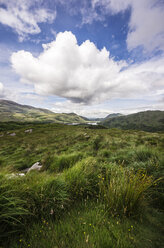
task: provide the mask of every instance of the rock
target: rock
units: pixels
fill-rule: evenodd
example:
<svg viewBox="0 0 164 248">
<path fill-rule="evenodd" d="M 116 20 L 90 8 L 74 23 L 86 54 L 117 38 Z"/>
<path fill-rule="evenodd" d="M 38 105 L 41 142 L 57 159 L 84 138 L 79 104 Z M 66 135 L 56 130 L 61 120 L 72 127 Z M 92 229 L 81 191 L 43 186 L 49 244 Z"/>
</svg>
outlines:
<svg viewBox="0 0 164 248">
<path fill-rule="evenodd" d="M 11 136 L 16 136 L 16 133 L 10 133 L 12 134 L 8 134 Z"/>
<path fill-rule="evenodd" d="M 21 176 L 25 176 L 25 174 L 23 173 L 18 173 L 15 175 Z"/>
<path fill-rule="evenodd" d="M 37 162 L 31 166 L 28 170 L 27 173 L 31 171 L 32 170 L 38 170 L 38 171 L 42 168 L 42 164 L 41 166 L 40 162 Z"/>
<path fill-rule="evenodd" d="M 11 174 L 6 175 L 8 179 L 17 178 L 15 177 L 24 176 L 26 175 L 23 173 L 15 173 L 17 174 L 13 173 Z"/>
<path fill-rule="evenodd" d="M 25 133 L 32 133 L 33 130 L 31 129 L 27 129 L 29 130 L 25 130 Z"/>
</svg>

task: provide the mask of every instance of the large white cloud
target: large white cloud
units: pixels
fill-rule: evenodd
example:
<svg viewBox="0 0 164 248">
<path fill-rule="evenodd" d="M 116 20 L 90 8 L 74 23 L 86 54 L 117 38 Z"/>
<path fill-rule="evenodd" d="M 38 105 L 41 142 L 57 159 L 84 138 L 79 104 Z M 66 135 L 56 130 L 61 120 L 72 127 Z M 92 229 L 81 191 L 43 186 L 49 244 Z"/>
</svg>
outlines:
<svg viewBox="0 0 164 248">
<path fill-rule="evenodd" d="M 55 19 L 56 15 L 56 11 L 54 9 L 52 13 L 52 11 L 46 8 L 42 7 L 42 5 L 44 1 L 42 0 L 0 0 L 0 23 L 7 25 L 15 30 L 19 35 L 20 40 L 22 40 L 29 34 L 35 34 L 40 33 L 40 29 L 38 25 L 38 23 L 47 22 L 51 22 Z"/>
<path fill-rule="evenodd" d="M 70 32 L 64 32 L 57 35 L 56 40 L 48 44 L 43 45 L 44 50 L 38 57 L 34 57 L 31 53 L 23 50 L 12 54 L 11 60 L 13 69 L 20 75 L 22 82 L 33 84 L 37 93 L 47 95 L 55 95 L 66 98 L 74 102 L 88 104 L 102 102 L 107 99 L 118 98 L 123 98 L 138 97 L 146 95 L 156 94 L 156 90 L 161 90 L 164 84 L 164 58 L 158 58 L 139 64 L 133 65 L 128 67 L 125 61 L 116 62 L 110 55 L 109 51 L 104 48 L 102 50 L 98 50 L 94 44 L 88 40 L 80 45 L 77 44 L 76 37 Z"/>
</svg>

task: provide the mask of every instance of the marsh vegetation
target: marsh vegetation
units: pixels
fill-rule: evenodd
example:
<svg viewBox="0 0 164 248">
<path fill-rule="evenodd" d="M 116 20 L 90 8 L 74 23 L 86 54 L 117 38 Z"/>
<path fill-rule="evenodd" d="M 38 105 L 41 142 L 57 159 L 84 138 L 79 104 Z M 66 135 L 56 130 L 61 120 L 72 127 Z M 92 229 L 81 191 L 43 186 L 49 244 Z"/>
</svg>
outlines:
<svg viewBox="0 0 164 248">
<path fill-rule="evenodd" d="M 0 231 L 1 248 L 24 248 L 28 247 L 37 248 L 80 248 L 86 247 L 91 248 L 138 248 L 142 247 L 149 248 L 161 248 L 163 241 L 162 229 L 163 207 L 163 193 L 164 139 L 164 133 L 150 133 L 141 131 L 110 129 L 103 129 L 96 126 L 93 130 L 87 126 L 70 126 L 59 124 L 23 124 L 18 127 L 14 123 L 7 127 L 4 123 L 0 133 Z M 22 177 L 16 174 L 29 167 L 38 161 L 43 165 L 41 171 L 31 171 Z M 26 129 L 32 129 L 32 133 L 25 133 Z M 14 132 L 16 136 L 9 136 Z"/>
</svg>

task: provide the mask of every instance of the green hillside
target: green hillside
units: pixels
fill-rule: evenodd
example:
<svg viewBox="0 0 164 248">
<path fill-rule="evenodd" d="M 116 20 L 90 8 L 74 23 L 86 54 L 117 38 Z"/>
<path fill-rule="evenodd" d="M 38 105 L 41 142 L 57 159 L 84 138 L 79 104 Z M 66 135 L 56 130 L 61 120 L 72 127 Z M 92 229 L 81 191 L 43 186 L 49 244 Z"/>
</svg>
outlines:
<svg viewBox="0 0 164 248">
<path fill-rule="evenodd" d="M 69 123 L 75 122 L 78 123 L 84 123 L 86 120 L 80 116 L 79 116 L 74 113 L 67 114 L 61 113 L 63 114 L 54 113 L 48 110 L 39 108 L 35 108 L 31 106 L 26 105 L 22 105 L 12 101 L 4 100 L 0 100 L 0 122 L 11 122 L 9 121 L 18 122 L 47 122 L 64 123 L 62 122 Z"/>
<path fill-rule="evenodd" d="M 131 114 L 126 116 L 121 116 L 112 118 L 108 118 L 101 123 L 107 127 L 112 128 L 126 129 L 126 130 L 130 129 L 137 130 L 150 131 L 154 132 L 159 131 L 164 131 L 164 111 L 147 111 L 143 112 L 140 112 L 135 114 Z"/>
<path fill-rule="evenodd" d="M 116 117 L 122 116 L 122 114 L 118 113 L 112 113 L 114 114 L 110 114 L 105 117 L 104 120 Z"/>
</svg>

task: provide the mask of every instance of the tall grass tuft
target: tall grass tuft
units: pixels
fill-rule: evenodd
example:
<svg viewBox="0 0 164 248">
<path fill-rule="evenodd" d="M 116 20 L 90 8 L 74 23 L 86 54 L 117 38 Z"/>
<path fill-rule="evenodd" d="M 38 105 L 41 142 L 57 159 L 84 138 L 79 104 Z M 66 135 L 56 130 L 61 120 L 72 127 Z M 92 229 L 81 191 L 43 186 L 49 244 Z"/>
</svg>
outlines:
<svg viewBox="0 0 164 248">
<path fill-rule="evenodd" d="M 53 162 L 50 167 L 50 171 L 53 171 L 60 172 L 71 167 L 83 157 L 83 154 L 81 153 L 74 153 L 70 154 L 63 154 L 59 156 L 57 156 L 55 157 Z"/>
<path fill-rule="evenodd" d="M 140 146 L 136 149 L 135 154 L 135 158 L 136 160 L 141 162 L 145 162 L 151 159 L 152 160 L 155 162 L 158 160 L 158 153 L 151 149 L 151 148 L 143 146 Z"/>
<path fill-rule="evenodd" d="M 28 216 L 28 219 L 35 219 L 43 217 L 48 218 L 52 216 L 55 218 L 61 214 L 69 202 L 68 195 L 65 182 L 59 178 L 56 178 L 45 173 L 39 173 L 33 171 L 23 177 L 19 177 L 8 179 L 8 189 L 14 191 L 14 197 L 21 199 L 25 202 L 25 206 L 27 210 L 31 213 L 31 216 Z"/>
<path fill-rule="evenodd" d="M 87 198 L 88 197 L 94 197 L 97 195 L 98 189 L 98 180 L 99 168 L 97 164 L 97 161 L 92 157 L 88 157 L 88 158 L 78 162 L 78 163 L 68 170 L 64 172 L 63 176 L 67 184 L 67 188 L 70 194 L 71 199 L 76 200 L 80 199 L 82 200 Z"/>
<path fill-rule="evenodd" d="M 96 152 L 99 150 L 102 144 L 103 136 L 99 135 L 97 135 L 93 141 L 93 150 Z"/>
<path fill-rule="evenodd" d="M 0 238 L 2 239 L 6 237 L 8 237 L 14 233 L 17 233 L 21 231 L 24 226 L 24 218 L 28 215 L 30 214 L 26 207 L 26 200 L 24 200 L 17 196 L 15 190 L 10 189 L 9 185 L 1 175 L 0 178 Z"/>
<path fill-rule="evenodd" d="M 99 185 L 100 189 L 100 195 L 109 211 L 114 215 L 125 215 L 127 216 L 139 214 L 140 210 L 144 203 L 145 192 L 153 185 L 153 181 L 152 177 L 148 176 L 141 171 L 134 173 L 133 169 L 124 168 L 120 166 L 113 166 L 108 172 L 105 177 L 100 177 L 100 181 Z"/>
</svg>

